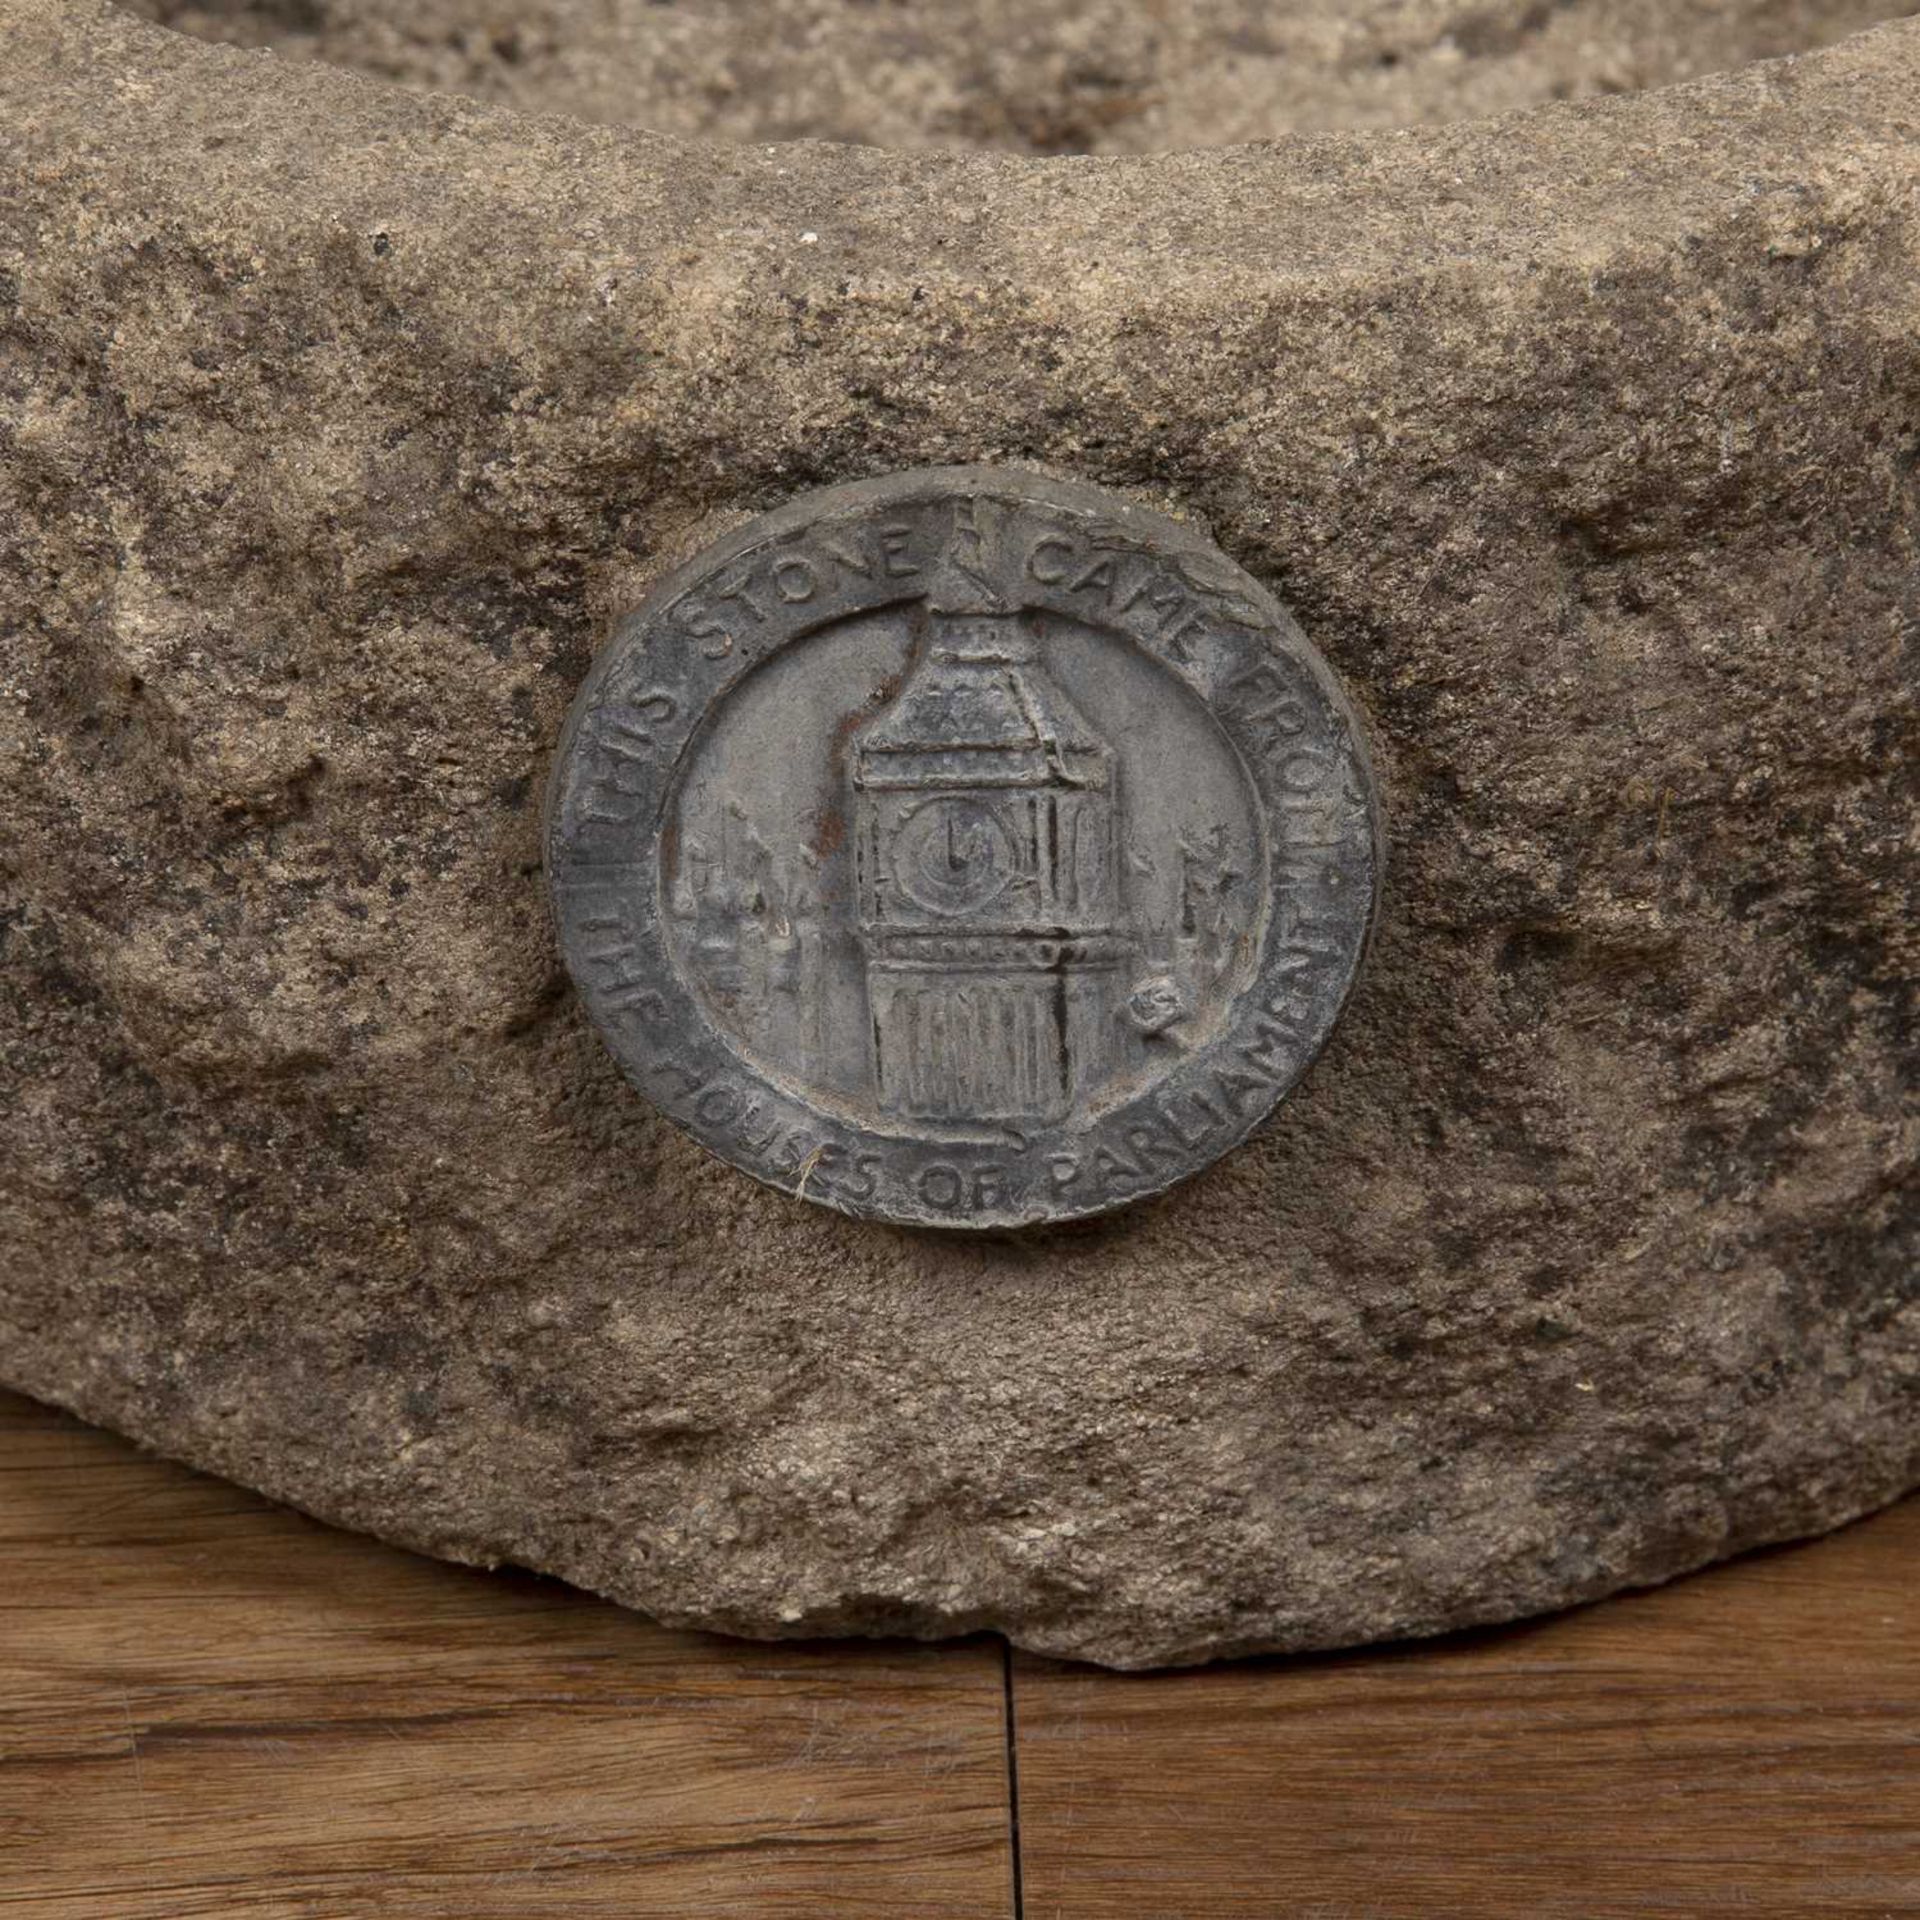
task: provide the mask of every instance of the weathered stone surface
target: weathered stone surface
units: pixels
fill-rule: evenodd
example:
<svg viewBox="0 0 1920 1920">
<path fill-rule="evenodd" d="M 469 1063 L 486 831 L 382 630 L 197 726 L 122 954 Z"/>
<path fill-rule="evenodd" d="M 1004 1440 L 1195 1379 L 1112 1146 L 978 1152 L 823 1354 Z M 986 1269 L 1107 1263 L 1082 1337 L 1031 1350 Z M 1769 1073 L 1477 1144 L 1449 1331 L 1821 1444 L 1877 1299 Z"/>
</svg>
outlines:
<svg viewBox="0 0 1920 1920">
<path fill-rule="evenodd" d="M 83 0 L 0 0 L 0 711 L 5 713 L 0 1378 L 337 1520 L 452 1557 L 532 1563 L 666 1617 L 759 1633 L 1004 1628 L 1024 1644 L 1132 1664 L 1424 1631 L 1572 1602 L 1858 1514 L 1920 1477 L 1920 1322 L 1912 1209 L 1914 640 L 1920 499 L 1920 24 L 1680 88 L 1443 128 L 1128 160 L 694 144 L 395 91 L 330 67 L 212 49 Z M 1269 1133 L 1159 1202 L 1093 1224 L 970 1243 L 838 1219 L 720 1167 L 631 1096 L 561 984 L 539 869 L 538 793 L 565 709 L 610 615 L 700 539 L 809 485 L 922 463 L 1022 463 L 1193 515 L 1298 612 L 1366 714 L 1388 821 L 1387 885 L 1373 957 L 1339 1033 Z"/>
<path fill-rule="evenodd" d="M 1900 0 L 1466 0 L 1186 0 L 1174 6 L 1134 0 L 915 0 L 910 6 L 824 0 L 463 0 L 136 0 L 133 10 L 190 33 L 345 64 L 381 78 L 690 138 L 754 141 L 824 138 L 891 147 L 958 145 L 1041 153 L 1174 151 L 1309 132 L 1448 121 L 1565 99 L 1653 86 L 1812 48 L 1899 13 Z"/>
</svg>

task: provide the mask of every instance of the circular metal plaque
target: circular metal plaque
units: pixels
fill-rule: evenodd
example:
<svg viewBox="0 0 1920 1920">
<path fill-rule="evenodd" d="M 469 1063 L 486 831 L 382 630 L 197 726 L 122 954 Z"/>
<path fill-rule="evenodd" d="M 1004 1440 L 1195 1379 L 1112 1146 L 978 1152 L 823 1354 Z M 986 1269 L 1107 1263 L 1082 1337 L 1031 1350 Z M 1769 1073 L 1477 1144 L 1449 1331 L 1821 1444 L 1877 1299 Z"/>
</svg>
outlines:
<svg viewBox="0 0 1920 1920">
<path fill-rule="evenodd" d="M 599 656 L 570 714 L 549 793 L 547 860 L 564 957 L 593 1020 L 637 1088 L 706 1147 L 765 1182 L 853 1214 L 918 1224 L 996 1229 L 1099 1212 L 1167 1187 L 1247 1136 L 1292 1088 L 1325 1040 L 1359 968 L 1375 903 L 1378 863 L 1373 786 L 1355 720 L 1329 670 L 1279 603 L 1193 529 L 1099 490 L 1002 469 L 920 470 L 815 492 L 744 526 L 660 583 Z"/>
</svg>

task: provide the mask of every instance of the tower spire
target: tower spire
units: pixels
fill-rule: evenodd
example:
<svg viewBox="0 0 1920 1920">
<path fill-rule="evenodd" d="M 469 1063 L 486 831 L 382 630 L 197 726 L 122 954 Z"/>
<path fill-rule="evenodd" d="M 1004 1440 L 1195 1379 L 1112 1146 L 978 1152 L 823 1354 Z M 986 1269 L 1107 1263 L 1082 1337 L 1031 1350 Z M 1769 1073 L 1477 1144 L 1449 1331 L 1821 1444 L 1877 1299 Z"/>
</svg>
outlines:
<svg viewBox="0 0 1920 1920">
<path fill-rule="evenodd" d="M 975 495 L 964 495 L 955 502 L 952 528 L 946 545 L 937 562 L 925 600 L 936 655 L 942 658 L 1023 661 L 1031 658 L 1031 649 L 1022 634 L 1019 611 L 992 584 L 987 530 L 982 524 Z"/>
</svg>

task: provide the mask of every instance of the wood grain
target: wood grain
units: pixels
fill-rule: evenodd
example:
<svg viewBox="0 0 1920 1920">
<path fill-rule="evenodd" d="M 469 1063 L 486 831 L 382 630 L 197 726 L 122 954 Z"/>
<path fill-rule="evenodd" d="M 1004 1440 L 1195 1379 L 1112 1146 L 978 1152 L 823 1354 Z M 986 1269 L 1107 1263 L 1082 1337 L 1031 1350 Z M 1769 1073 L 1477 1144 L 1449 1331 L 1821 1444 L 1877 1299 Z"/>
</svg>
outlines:
<svg viewBox="0 0 1920 1920">
<path fill-rule="evenodd" d="M 0 1402 L 0 1914 L 78 1920 L 382 1916 L 672 1916 L 1006 1916 L 1011 1906 L 1002 1653 L 986 1640 L 951 1647 L 765 1647 L 667 1631 L 552 1582 L 458 1570 L 328 1529 L 9 1395 Z"/>
<path fill-rule="evenodd" d="M 1125 1679 L 1023 1658 L 1014 1665 L 1025 1920 L 1355 1920 L 1406 1915 L 1572 1917 L 1734 1915 L 1742 1918 L 1920 1915 L 1920 1500 L 1823 1541 L 1760 1555 L 1658 1590 L 1530 1625 L 1362 1654 Z"/>
<path fill-rule="evenodd" d="M 1002 1656 L 996 1645 L 763 1647 L 667 1631 L 550 1581 L 453 1569 L 333 1531 L 9 1395 L 0 1398 L 0 1916 L 68 1920 L 636 1917 L 932 1920 L 1013 1914 Z M 1920 1501 L 1843 1533 L 1544 1623 L 1353 1655 L 1132 1679 L 1020 1657 L 1014 1664 L 1024 1920 L 1394 1920 L 1398 1917 L 1920 1916 Z"/>
</svg>

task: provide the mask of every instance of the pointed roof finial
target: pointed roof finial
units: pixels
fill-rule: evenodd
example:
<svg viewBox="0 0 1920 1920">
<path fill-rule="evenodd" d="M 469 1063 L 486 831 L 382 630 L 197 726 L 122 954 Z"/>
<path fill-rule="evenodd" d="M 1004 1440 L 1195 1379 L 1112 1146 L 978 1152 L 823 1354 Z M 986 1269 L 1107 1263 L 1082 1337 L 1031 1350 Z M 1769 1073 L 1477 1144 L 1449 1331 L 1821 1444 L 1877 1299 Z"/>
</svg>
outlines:
<svg viewBox="0 0 1920 1920">
<path fill-rule="evenodd" d="M 967 493 L 955 501 L 953 526 L 949 541 L 937 564 L 925 601 L 930 611 L 938 615 L 966 617 L 1004 617 L 1017 612 L 989 583 L 985 539 L 978 517 L 976 496 Z"/>
</svg>

